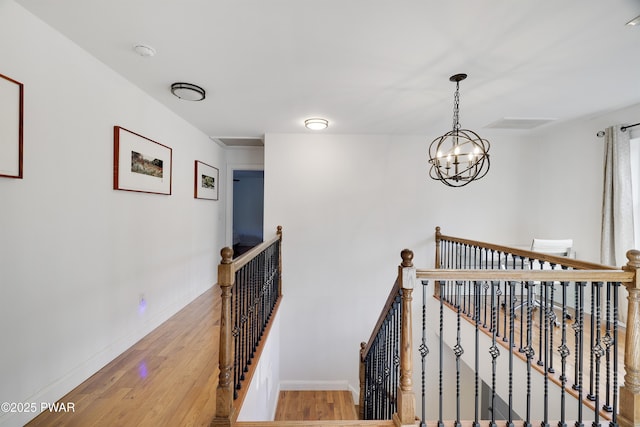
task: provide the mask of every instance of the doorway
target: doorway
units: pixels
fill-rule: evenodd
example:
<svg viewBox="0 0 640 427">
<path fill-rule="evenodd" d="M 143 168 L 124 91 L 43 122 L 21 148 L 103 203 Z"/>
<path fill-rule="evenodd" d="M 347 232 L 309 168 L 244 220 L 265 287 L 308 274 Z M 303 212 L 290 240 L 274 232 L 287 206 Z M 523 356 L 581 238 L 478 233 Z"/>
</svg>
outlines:
<svg viewBox="0 0 640 427">
<path fill-rule="evenodd" d="M 262 242 L 264 236 L 263 229 L 264 207 L 264 170 L 233 170 L 233 211 L 232 220 L 234 257 L 238 256 Z"/>
</svg>

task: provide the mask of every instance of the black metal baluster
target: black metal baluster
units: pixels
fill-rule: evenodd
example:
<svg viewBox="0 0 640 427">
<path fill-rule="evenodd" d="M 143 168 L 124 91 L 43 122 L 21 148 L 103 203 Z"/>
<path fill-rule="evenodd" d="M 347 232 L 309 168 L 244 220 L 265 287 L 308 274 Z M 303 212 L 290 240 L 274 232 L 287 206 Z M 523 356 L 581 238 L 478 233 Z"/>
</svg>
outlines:
<svg viewBox="0 0 640 427">
<path fill-rule="evenodd" d="M 554 310 L 554 300 L 555 282 L 549 282 L 550 290 L 550 300 L 548 310 L 546 313 L 548 317 L 549 323 L 548 321 L 549 335 L 550 339 L 549 342 L 548 368 L 547 369 L 549 373 L 555 373 L 553 366 L 553 357 L 554 329 L 556 320 L 556 316 Z M 555 269 L 555 264 L 551 264 L 551 269 Z"/>
<path fill-rule="evenodd" d="M 617 417 L 618 409 L 618 335 L 618 288 L 620 284 L 619 282 L 613 283 L 613 321 L 612 319 L 613 327 L 613 387 L 612 410 L 612 419 L 609 427 L 617 427 L 618 425 Z"/>
<path fill-rule="evenodd" d="M 468 314 L 467 309 L 467 296 L 469 293 L 467 290 L 467 281 L 463 281 L 462 296 L 462 313 L 467 314 Z M 466 243 L 464 246 L 463 265 L 462 269 L 468 269 L 468 246 Z"/>
<path fill-rule="evenodd" d="M 238 351 L 239 347 L 238 327 L 239 317 L 238 313 L 239 311 L 238 279 L 238 275 L 236 272 L 234 284 L 232 287 L 231 298 L 232 313 L 231 314 L 232 318 L 231 322 L 232 326 L 232 331 L 234 351 L 233 362 L 233 382 L 234 390 L 233 399 L 237 398 L 237 387 L 239 383 Z"/>
<path fill-rule="evenodd" d="M 546 328 L 544 323 L 546 316 L 544 316 L 544 308 L 542 305 L 543 299 L 543 295 L 546 289 L 544 283 L 540 282 L 538 285 L 540 286 L 540 297 L 539 297 L 541 305 L 539 308 L 539 323 L 538 327 L 539 331 L 539 342 L 538 357 L 537 366 L 544 366 L 543 358 L 545 358 L 546 351 L 543 351 L 543 337 L 546 332 Z M 543 328 L 545 329 L 543 333 Z M 546 340 L 545 343 L 546 346 Z"/>
<path fill-rule="evenodd" d="M 429 351 L 426 338 L 426 324 L 427 322 L 426 317 L 427 295 L 427 291 L 428 281 L 422 281 L 422 338 L 419 350 L 421 357 L 421 402 L 422 400 L 421 418 L 420 427 L 426 427 L 426 361 L 426 356 L 428 355 Z"/>
<path fill-rule="evenodd" d="M 495 307 L 495 316 L 494 329 L 497 337 L 500 337 L 500 313 L 499 308 L 501 305 L 501 301 L 500 303 L 502 292 L 500 288 L 500 282 L 496 282 L 497 286 L 497 291 L 496 293 L 497 299 Z M 502 259 L 504 253 L 500 251 L 498 253 L 498 260 Z M 494 308 L 492 306 L 492 311 Z"/>
<path fill-rule="evenodd" d="M 580 285 L 577 281 L 574 285 L 574 296 L 575 300 L 574 315 L 574 322 L 572 326 L 574 333 L 574 382 L 572 386 L 572 390 L 581 391 L 580 387 L 578 383 L 579 373 L 579 359 L 582 359 L 579 356 L 579 348 L 580 344 L 579 337 L 579 329 L 580 325 L 578 319 L 578 310 L 581 304 L 579 300 L 579 291 Z"/>
<path fill-rule="evenodd" d="M 489 288 L 490 288 L 489 282 L 484 282 L 483 286 L 484 294 L 484 300 L 483 321 L 483 328 L 487 328 L 487 304 Z"/>
<path fill-rule="evenodd" d="M 594 418 L 592 425 L 594 427 L 599 427 L 600 393 L 600 364 L 601 358 L 605 355 L 605 351 L 602 347 L 601 336 L 601 294 L 602 282 L 596 282 L 595 285 L 596 294 L 595 298 L 596 304 L 596 319 L 595 323 L 596 331 L 596 335 L 595 344 L 592 348 L 591 354 L 593 354 L 595 361 L 595 375 Z"/>
<path fill-rule="evenodd" d="M 566 345 L 567 341 L 566 332 L 567 306 L 567 282 L 561 282 L 562 292 L 562 321 L 561 328 L 562 326 L 561 344 L 558 348 L 558 351 L 561 357 L 561 374 L 560 378 L 561 384 L 561 418 L 558 424 L 558 427 L 566 427 L 566 400 L 565 391 L 567 378 L 566 377 L 566 360 L 570 353 L 568 346 Z"/>
<path fill-rule="evenodd" d="M 603 338 L 603 343 L 605 344 L 606 354 L 606 378 L 605 399 L 605 403 L 602 408 L 608 412 L 612 412 L 613 409 L 611 401 L 611 350 L 613 343 L 613 338 L 611 334 L 612 325 L 611 322 L 611 293 L 613 284 L 611 282 L 607 282 L 606 287 L 606 325 L 605 334 Z"/>
<path fill-rule="evenodd" d="M 480 427 L 479 421 L 480 397 L 479 382 L 480 384 L 479 375 L 479 316 L 475 316 L 475 364 L 475 370 L 474 374 L 475 384 L 475 402 L 474 422 L 472 423 L 472 427 Z M 478 281 L 474 281 L 476 314 L 478 313 L 480 302 L 480 292 L 481 286 Z"/>
<path fill-rule="evenodd" d="M 514 329 L 514 319 L 515 313 L 514 309 L 515 287 L 515 282 L 511 281 L 509 283 L 510 290 L 509 295 L 510 304 L 509 305 L 509 367 L 508 390 L 509 388 L 508 397 L 508 409 L 509 413 L 508 416 L 507 427 L 513 427 L 513 377 L 513 373 L 514 365 L 513 367 Z M 506 306 L 505 311 L 506 313 Z"/>
<path fill-rule="evenodd" d="M 527 306 L 527 330 L 526 334 L 527 338 L 527 345 L 525 349 L 525 354 L 527 362 L 526 410 L 526 415 L 524 427 L 531 427 L 531 373 L 532 360 L 535 356 L 532 340 L 532 330 L 533 326 L 532 321 L 532 284 L 528 283 L 526 287 L 527 299 L 526 308 Z"/>
<path fill-rule="evenodd" d="M 541 287 L 544 288 L 544 298 L 542 298 L 542 307 L 540 307 L 540 312 L 545 313 L 544 320 L 544 359 L 543 363 L 545 367 L 548 366 L 548 358 L 549 356 L 548 347 L 549 340 L 548 335 L 549 329 L 548 303 L 548 297 L 547 299 L 548 288 L 553 282 L 541 282 Z M 549 427 L 549 395 L 548 391 L 549 387 L 549 373 L 548 369 L 545 369 L 544 374 L 544 410 L 543 421 L 540 427 Z"/>
<path fill-rule="evenodd" d="M 499 285 L 496 287 L 492 287 L 492 290 L 497 288 L 497 292 L 492 292 L 492 302 L 491 306 L 492 314 L 492 324 L 496 325 L 493 329 L 492 338 L 492 345 L 489 350 L 489 352 L 492 358 L 492 375 L 491 408 L 495 408 L 495 399 L 497 360 L 496 360 L 499 355 L 499 350 L 496 344 L 497 331 L 498 327 L 497 326 L 498 323 L 497 316 L 499 304 L 499 295 L 494 299 L 494 294 L 500 291 Z M 495 416 L 495 411 L 492 411 L 491 418 L 490 427 L 496 427 Z"/>
<path fill-rule="evenodd" d="M 444 307 L 443 302 L 441 297 L 440 300 L 439 325 L 439 400 L 438 427 L 444 427 L 443 416 L 443 350 L 444 346 L 443 337 L 443 311 Z"/>
<path fill-rule="evenodd" d="M 586 397 L 591 401 L 595 401 L 596 398 L 593 390 L 595 378 L 594 363 L 594 352 L 592 351 L 595 345 L 595 309 L 596 289 L 595 291 L 596 283 L 591 281 L 591 319 L 590 326 L 591 324 L 590 335 L 590 347 L 591 351 L 589 351 L 590 358 L 589 381 L 589 392 Z"/>
<path fill-rule="evenodd" d="M 507 328 L 507 314 L 508 306 L 507 308 L 508 301 L 511 297 L 508 297 L 507 285 L 508 281 L 504 281 L 504 305 L 503 328 L 503 342 L 505 342 L 509 341 Z M 505 266 L 508 261 L 508 254 L 505 254 Z"/>
<path fill-rule="evenodd" d="M 576 342 L 578 343 L 577 356 L 578 375 L 577 376 L 577 387 L 576 389 L 582 393 L 583 389 L 583 380 L 582 376 L 583 372 L 583 344 L 584 322 L 584 288 L 587 284 L 584 282 L 576 282 L 577 290 L 579 294 L 579 298 L 577 298 L 579 305 L 576 309 L 578 312 L 578 317 L 573 325 L 576 332 Z M 575 423 L 575 427 L 583 427 L 583 405 L 581 400 L 577 398 L 578 418 Z"/>
<path fill-rule="evenodd" d="M 520 341 L 519 352 L 524 354 L 525 349 L 523 337 L 524 329 L 523 325 L 524 321 L 524 306 L 525 308 L 524 301 L 524 281 L 520 281 Z M 524 270 L 525 266 L 525 261 L 524 257 L 520 257 L 521 263 L 520 269 Z"/>
<path fill-rule="evenodd" d="M 464 351 L 461 345 L 461 312 L 459 304 L 456 311 L 457 333 L 456 344 L 453 349 L 454 353 L 456 357 L 456 419 L 454 423 L 454 427 L 461 427 L 460 414 L 461 405 L 460 394 L 461 387 L 460 380 L 460 358 L 464 352 Z"/>
</svg>

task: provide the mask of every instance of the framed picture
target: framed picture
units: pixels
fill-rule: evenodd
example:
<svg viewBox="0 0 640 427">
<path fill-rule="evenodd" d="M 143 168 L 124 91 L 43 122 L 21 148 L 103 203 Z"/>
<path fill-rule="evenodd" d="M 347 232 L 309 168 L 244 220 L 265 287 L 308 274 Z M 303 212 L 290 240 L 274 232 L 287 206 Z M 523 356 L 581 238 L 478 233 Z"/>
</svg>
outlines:
<svg viewBox="0 0 640 427">
<path fill-rule="evenodd" d="M 138 134 L 118 126 L 114 126 L 114 189 L 120 190 L 170 195 L 172 190 L 172 149 L 164 145 Z"/>
<path fill-rule="evenodd" d="M 10 78 L 0 74 L 0 177 L 19 178 L 23 178 L 23 104 L 24 100 L 23 89 L 23 84 Z"/>
<path fill-rule="evenodd" d="M 219 169 L 196 160 L 195 163 L 195 170 L 194 197 L 199 199 L 218 200 L 219 196 Z"/>
</svg>

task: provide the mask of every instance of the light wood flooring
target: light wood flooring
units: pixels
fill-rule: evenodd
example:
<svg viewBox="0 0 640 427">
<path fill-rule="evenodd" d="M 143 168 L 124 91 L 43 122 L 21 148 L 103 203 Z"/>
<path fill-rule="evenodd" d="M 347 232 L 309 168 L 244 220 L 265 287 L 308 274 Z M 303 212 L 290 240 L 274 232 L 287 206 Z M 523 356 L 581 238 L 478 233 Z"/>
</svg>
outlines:
<svg viewBox="0 0 640 427">
<path fill-rule="evenodd" d="M 338 390 L 336 391 L 281 391 L 275 417 L 275 421 L 296 420 L 314 421 L 321 420 L 357 420 L 358 418 L 351 392 L 349 391 Z"/>
<path fill-rule="evenodd" d="M 215 396 L 218 379 L 218 352 L 220 309 L 220 289 L 216 285 L 195 300 L 60 400 L 75 403 L 75 413 L 57 413 L 45 412 L 30 422 L 29 426 L 207 426 L 215 414 Z"/>
<path fill-rule="evenodd" d="M 216 286 L 206 292 L 72 391 L 62 398 L 59 402 L 74 402 L 75 412 L 63 413 L 44 412 L 29 423 L 28 426 L 177 426 L 208 426 L 215 413 L 215 397 L 219 371 L 217 367 L 220 311 L 220 288 Z M 302 426 L 324 421 L 322 426 L 392 426 L 392 421 L 371 422 L 357 421 L 357 415 L 351 393 L 347 391 L 283 391 L 280 396 L 275 423 L 238 423 L 239 426 L 280 425 Z"/>
</svg>

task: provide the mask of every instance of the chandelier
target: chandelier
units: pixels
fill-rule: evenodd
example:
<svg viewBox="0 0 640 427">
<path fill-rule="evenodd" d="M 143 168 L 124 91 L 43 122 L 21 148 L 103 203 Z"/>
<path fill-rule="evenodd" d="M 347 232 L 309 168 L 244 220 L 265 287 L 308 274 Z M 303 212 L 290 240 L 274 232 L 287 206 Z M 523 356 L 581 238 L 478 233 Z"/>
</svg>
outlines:
<svg viewBox="0 0 640 427">
<path fill-rule="evenodd" d="M 482 138 L 476 133 L 470 130 L 460 128 L 459 117 L 459 82 L 467 78 L 467 74 L 452 75 L 449 80 L 456 83 L 456 88 L 454 98 L 453 123 L 453 129 L 432 141 L 429 148 L 429 162 L 431 166 L 429 174 L 432 179 L 439 180 L 449 187 L 460 187 L 466 185 L 485 176 L 489 169 L 490 164 L 488 151 L 490 146 L 488 141 Z"/>
</svg>

